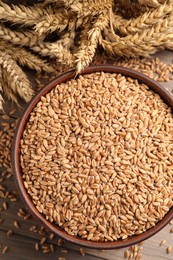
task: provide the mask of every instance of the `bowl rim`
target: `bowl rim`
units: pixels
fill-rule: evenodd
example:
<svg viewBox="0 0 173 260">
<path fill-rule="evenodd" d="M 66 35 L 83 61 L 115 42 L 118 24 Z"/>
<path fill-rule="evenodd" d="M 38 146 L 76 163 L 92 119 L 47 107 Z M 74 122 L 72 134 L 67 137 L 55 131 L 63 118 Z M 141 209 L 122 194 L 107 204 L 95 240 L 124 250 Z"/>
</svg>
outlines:
<svg viewBox="0 0 173 260">
<path fill-rule="evenodd" d="M 89 241 L 76 236 L 69 235 L 68 233 L 46 219 L 43 214 L 38 211 L 32 201 L 29 194 L 24 186 L 20 164 L 19 160 L 20 156 L 20 141 L 22 137 L 23 131 L 33 109 L 42 96 L 46 95 L 49 92 L 58 84 L 69 80 L 75 78 L 75 70 L 73 69 L 62 74 L 51 81 L 38 91 L 35 95 L 27 105 L 22 114 L 18 122 L 15 132 L 12 144 L 11 158 L 12 160 L 12 169 L 14 180 L 16 184 L 19 194 L 25 205 L 33 216 L 41 221 L 49 230 L 67 241 L 74 243 L 81 246 L 98 249 L 118 249 L 130 246 L 145 240 L 149 238 L 155 234 L 168 224 L 173 217 L 173 206 L 167 213 L 162 220 L 161 220 L 153 227 L 138 235 L 134 235 L 125 239 L 119 239 L 113 242 L 107 241 L 105 242 Z M 159 94 L 162 99 L 173 109 L 173 98 L 167 90 L 157 82 L 143 74 L 133 70 L 123 67 L 111 65 L 97 65 L 95 66 L 91 66 L 82 71 L 79 75 L 88 74 L 98 72 L 116 73 L 121 74 L 127 77 L 135 78 L 140 82 L 146 84 L 150 89 Z"/>
</svg>

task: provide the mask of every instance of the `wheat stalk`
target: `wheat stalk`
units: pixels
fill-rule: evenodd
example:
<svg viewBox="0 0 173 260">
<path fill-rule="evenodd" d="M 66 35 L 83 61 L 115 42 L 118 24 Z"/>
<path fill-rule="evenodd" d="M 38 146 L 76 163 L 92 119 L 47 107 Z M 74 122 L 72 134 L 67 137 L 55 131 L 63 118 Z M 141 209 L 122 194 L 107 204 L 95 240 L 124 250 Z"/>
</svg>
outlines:
<svg viewBox="0 0 173 260">
<path fill-rule="evenodd" d="M 15 95 L 16 94 L 17 94 L 27 102 L 30 100 L 34 93 L 31 87 L 30 83 L 25 74 L 22 70 L 12 58 L 10 55 L 3 51 L 0 51 L 0 64 L 2 67 L 5 72 L 6 70 L 8 83 L 9 88 L 11 88 Z"/>
<path fill-rule="evenodd" d="M 0 38 L 4 40 L 9 41 L 14 44 L 22 46 L 27 46 L 31 47 L 44 40 L 45 36 L 46 35 L 44 35 L 40 37 L 36 34 L 30 31 L 23 32 L 19 32 L 12 30 L 4 25 L 3 23 L 0 23 Z"/>
<path fill-rule="evenodd" d="M 40 73 L 42 71 L 44 71 L 50 73 L 55 71 L 53 67 L 44 60 L 35 55 L 28 50 L 27 49 L 16 46 L 15 46 L 9 42 L 8 42 L 1 40 L 0 41 L 0 50 L 2 51 L 6 51 L 12 58 L 14 60 L 20 64 L 22 66 L 26 66 L 31 69 L 33 69 Z"/>
<path fill-rule="evenodd" d="M 27 26 L 32 26 L 36 24 L 40 19 L 46 15 L 54 13 L 52 12 L 54 11 L 50 8 L 42 8 L 38 5 L 35 5 L 31 7 L 26 6 L 22 5 L 10 5 L 3 3 L 5 2 L 0 1 L 0 20 L 9 21 L 13 23 L 20 24 Z"/>
</svg>

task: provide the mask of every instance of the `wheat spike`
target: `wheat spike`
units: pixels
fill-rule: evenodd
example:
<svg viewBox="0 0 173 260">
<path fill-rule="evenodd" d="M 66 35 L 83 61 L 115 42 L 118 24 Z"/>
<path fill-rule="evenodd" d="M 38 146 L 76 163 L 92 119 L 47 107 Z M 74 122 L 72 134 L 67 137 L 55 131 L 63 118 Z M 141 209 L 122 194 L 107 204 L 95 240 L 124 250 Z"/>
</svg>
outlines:
<svg viewBox="0 0 173 260">
<path fill-rule="evenodd" d="M 159 49 L 157 48 L 164 48 L 165 45 L 173 40 L 173 33 L 169 32 L 169 30 L 165 32 L 165 26 L 167 25 L 167 21 L 163 20 L 161 20 L 161 22 L 153 27 L 145 30 L 140 33 L 141 34 L 138 33 L 134 35 L 130 35 L 122 38 L 117 35 L 111 35 L 115 38 L 113 42 L 106 41 L 102 39 L 100 40 L 101 44 L 106 51 L 111 53 L 113 55 L 124 56 L 128 57 L 147 56 L 154 53 Z M 170 22 L 172 25 L 173 21 L 172 19 L 171 19 L 170 18 Z"/>
<path fill-rule="evenodd" d="M 9 79 L 9 78 L 8 74 L 6 70 L 2 68 L 2 72 L 3 76 L 2 81 L 3 79 L 3 92 L 8 99 L 15 103 L 19 106 L 20 106 L 17 98 L 16 93 L 14 93 L 13 89 L 10 87 L 11 83 Z"/>
<path fill-rule="evenodd" d="M 150 32 L 157 33 L 168 33 L 173 32 L 173 9 L 171 14 L 164 19 L 162 19 L 160 23 L 154 25 L 156 26 L 152 27 L 151 26 L 151 30 L 153 27 L 154 29 L 155 30 Z M 108 40 L 113 41 L 111 42 L 117 41 L 117 35 L 114 33 L 109 29 L 105 29 L 104 32 L 105 38 Z M 142 30 L 138 32 L 138 35 L 142 35 L 142 33 L 146 34 L 147 35 L 150 29 L 150 26 L 149 28 L 142 31 Z M 123 38 L 124 37 L 120 38 L 125 40 L 130 38 L 127 37 L 127 36 Z M 132 37 L 133 35 L 134 34 L 129 34 L 129 37 Z M 135 33 L 134 35 L 136 35 Z"/>
<path fill-rule="evenodd" d="M 71 52 L 65 47 L 60 43 L 58 41 L 56 42 L 50 43 L 44 42 L 46 43 L 41 43 L 36 46 L 33 46 L 31 49 L 37 53 L 38 53 L 43 56 L 46 56 L 52 58 L 56 58 L 59 63 L 63 65 L 66 65 L 72 68 L 74 67 L 74 58 Z"/>
<path fill-rule="evenodd" d="M 45 38 L 45 35 L 41 36 L 43 37 L 38 37 L 38 35 L 30 31 L 23 32 L 19 32 L 12 30 L 9 28 L 4 26 L 3 23 L 0 23 L 0 38 L 4 40 L 9 41 L 14 44 L 22 46 L 26 46 L 33 47 L 31 46 L 35 45 L 41 41 Z"/>
<path fill-rule="evenodd" d="M 1 51 L 5 51 L 17 62 L 22 66 L 27 66 L 28 68 L 36 70 L 38 72 L 44 71 L 47 72 L 54 72 L 54 68 L 44 60 L 40 58 L 32 53 L 27 49 L 19 47 L 20 46 L 15 46 L 12 44 L 8 42 L 1 40 L 0 41 L 0 49 Z"/>
<path fill-rule="evenodd" d="M 9 21 L 13 23 L 19 24 L 27 26 L 32 26 L 36 24 L 44 15 L 53 13 L 53 11 L 50 7 L 42 9 L 39 5 L 35 5 L 31 7 L 30 7 L 23 5 L 10 5 L 3 3 L 5 2 L 0 1 L 0 20 Z"/>
<path fill-rule="evenodd" d="M 69 49 L 74 47 L 75 31 L 75 24 L 73 21 L 73 24 L 71 26 L 69 31 L 63 35 L 59 41 L 60 44 L 66 48 Z"/>
<path fill-rule="evenodd" d="M 134 34 L 149 27 L 151 27 L 156 24 L 162 19 L 169 16 L 173 11 L 173 1 L 169 1 L 169 2 L 162 5 L 153 11 L 146 12 L 138 17 L 139 18 L 128 20 L 122 20 L 121 23 L 116 24 L 117 18 L 118 17 L 115 17 L 114 22 L 114 29 L 117 30 L 117 29 L 122 33 L 125 35 L 132 34 Z"/>
<path fill-rule="evenodd" d="M 81 4 L 79 1 L 75 1 L 74 5 L 72 2 L 69 6 L 69 8 L 75 12 L 77 12 L 78 16 L 79 17 L 83 16 L 82 17 L 90 15 L 93 17 L 102 13 L 106 10 L 111 8 L 112 6 L 112 0 L 90 0 L 86 1 L 83 1 Z"/>
<path fill-rule="evenodd" d="M 68 17 L 63 11 L 58 10 L 55 14 L 48 14 L 43 17 L 43 19 L 38 22 L 35 26 L 35 30 L 39 36 L 40 35 L 47 34 L 53 32 L 57 30 L 61 31 L 60 32 L 64 30 L 68 25 L 70 17 L 70 14 Z"/>
<path fill-rule="evenodd" d="M 83 69 L 89 65 L 92 60 L 94 56 L 98 45 L 101 32 L 108 24 L 109 20 L 109 16 L 108 11 L 105 11 L 97 17 L 96 21 L 93 24 L 92 29 L 90 28 L 87 32 L 87 28 L 86 26 L 86 31 L 83 32 L 81 39 L 81 43 L 76 53 L 75 52 L 76 64 L 76 72 L 77 74 Z"/>
<path fill-rule="evenodd" d="M 29 81 L 26 76 L 22 70 L 12 58 L 10 55 L 2 51 L 0 51 L 0 64 L 2 67 L 5 72 L 6 70 L 9 89 L 10 87 L 15 94 L 17 94 L 27 102 L 30 100 L 34 93 L 32 89 Z"/>
<path fill-rule="evenodd" d="M 155 7 L 154 8 L 159 6 L 161 4 L 156 0 L 138 0 L 139 4 L 144 5 L 151 7 Z"/>
<path fill-rule="evenodd" d="M 66 8 L 71 8 L 72 5 L 76 5 L 80 4 L 80 0 L 62 0 L 62 2 Z"/>
</svg>

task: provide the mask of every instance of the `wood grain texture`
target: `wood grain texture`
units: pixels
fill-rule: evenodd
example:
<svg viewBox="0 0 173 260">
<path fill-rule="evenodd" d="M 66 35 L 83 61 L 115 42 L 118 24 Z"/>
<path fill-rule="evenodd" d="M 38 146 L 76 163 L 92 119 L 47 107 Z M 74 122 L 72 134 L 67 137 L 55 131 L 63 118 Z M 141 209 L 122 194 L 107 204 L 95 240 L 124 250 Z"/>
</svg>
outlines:
<svg viewBox="0 0 173 260">
<path fill-rule="evenodd" d="M 9 207 L 7 210 L 0 212 L 0 218 L 4 218 L 4 222 L 0 226 L 0 244 L 2 245 L 2 249 L 5 245 L 9 246 L 9 251 L 4 255 L 0 254 L 0 259 L 4 260 L 29 260 L 36 259 L 41 260 L 52 259 L 58 260 L 58 257 L 64 257 L 67 259 L 87 259 L 92 260 L 96 259 L 119 260 L 124 259 L 124 249 L 118 250 L 107 250 L 109 251 L 96 250 L 85 248 L 86 255 L 82 257 L 79 252 L 80 247 L 68 242 L 64 242 L 62 248 L 57 246 L 57 237 L 50 241 L 48 238 L 45 244 L 49 246 L 51 242 L 56 245 L 56 249 L 55 253 L 44 254 L 41 252 L 36 252 L 34 249 L 34 245 L 37 241 L 39 243 L 42 236 L 36 232 L 28 231 L 32 225 L 36 225 L 39 228 L 41 224 L 33 218 L 33 217 L 26 221 L 19 217 L 17 214 L 20 208 L 24 208 L 24 206 L 20 199 L 16 202 L 10 202 L 9 199 L 4 198 L 0 198 L 0 208 L 5 200 L 8 203 Z M 173 260 L 173 251 L 168 255 L 166 252 L 167 245 L 171 245 L 173 248 L 173 234 L 169 232 L 173 225 L 168 224 L 164 229 L 151 238 L 145 241 L 143 246 L 142 255 L 143 260 Z M 173 59 L 173 53 L 168 51 L 160 53 L 156 55 L 164 62 L 171 63 Z M 5 180 L 2 184 L 6 186 L 11 191 L 15 191 L 16 189 L 12 178 Z M 169 89 L 170 93 L 173 89 L 173 82 L 169 81 L 171 82 L 161 83 L 164 86 Z M 20 115 L 22 111 L 21 109 L 17 109 L 16 113 L 13 116 L 10 121 L 12 121 Z M 14 234 L 9 239 L 5 233 L 10 229 L 14 229 Z M 5 109 L 7 113 L 11 110 L 11 103 L 7 101 Z M 21 228 L 19 229 L 15 228 L 13 223 L 16 219 L 20 224 Z M 159 246 L 160 242 L 164 239 L 166 240 L 166 244 L 163 246 Z M 64 249 L 68 249 L 68 254 L 62 253 L 61 250 Z M 0 112 L 0 122 L 2 122 L 2 112 Z M 32 73 L 28 76 L 33 78 Z M 49 237 L 48 233 L 46 233 L 46 237 Z M 24 108 L 26 104 L 23 103 Z M 0 172 L 2 174 L 2 168 Z"/>
</svg>

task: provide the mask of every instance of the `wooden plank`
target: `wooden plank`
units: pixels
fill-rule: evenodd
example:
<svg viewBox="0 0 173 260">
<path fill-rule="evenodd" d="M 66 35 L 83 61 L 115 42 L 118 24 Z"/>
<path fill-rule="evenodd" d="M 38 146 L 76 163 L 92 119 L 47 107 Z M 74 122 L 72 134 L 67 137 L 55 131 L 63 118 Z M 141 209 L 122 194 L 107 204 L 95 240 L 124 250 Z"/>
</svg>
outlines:
<svg viewBox="0 0 173 260">
<path fill-rule="evenodd" d="M 55 251 L 56 252 L 43 253 L 41 249 L 41 245 L 39 245 L 40 250 L 38 251 L 35 250 L 35 243 L 38 242 L 35 238 L 31 239 L 25 236 L 22 236 L 14 233 L 11 237 L 7 237 L 6 232 L 2 231 L 0 231 L 1 232 L 2 246 L 1 251 L 7 244 L 9 248 L 6 254 L 0 255 L 0 259 L 3 260 L 7 260 L 11 259 L 16 260 L 30 260 L 35 259 L 39 260 L 56 259 L 58 260 L 59 257 L 63 257 L 67 260 L 69 260 L 73 259 L 77 260 L 81 259 L 81 255 L 79 251 L 74 250 L 70 250 L 70 252 L 65 253 L 61 250 L 65 250 L 64 248 L 56 246 Z M 86 254 L 86 255 L 82 257 L 83 260 L 87 260 L 89 256 L 89 260 L 94 260 L 98 259 L 94 256 Z M 50 243 L 46 243 L 47 246 L 50 246 Z"/>
</svg>

